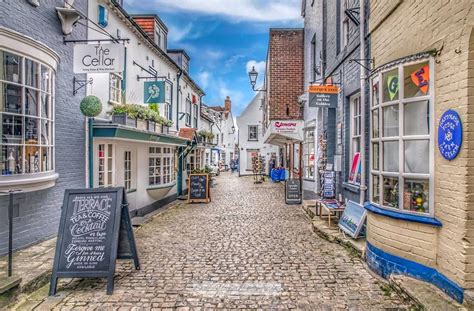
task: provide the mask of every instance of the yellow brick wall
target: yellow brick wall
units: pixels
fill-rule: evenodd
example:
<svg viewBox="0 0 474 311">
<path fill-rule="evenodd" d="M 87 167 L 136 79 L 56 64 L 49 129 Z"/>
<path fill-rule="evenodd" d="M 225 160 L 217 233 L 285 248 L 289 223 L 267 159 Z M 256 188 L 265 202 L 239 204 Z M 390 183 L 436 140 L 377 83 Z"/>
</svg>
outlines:
<svg viewBox="0 0 474 311">
<path fill-rule="evenodd" d="M 371 33 L 371 53 L 375 60 L 375 67 L 406 56 L 435 49 L 442 51 L 435 59 L 435 157 L 435 217 L 443 223 L 443 227 L 438 229 L 420 224 L 409 224 L 375 215 L 369 215 L 368 222 L 369 242 L 387 251 L 435 268 L 446 276 L 465 288 L 474 289 L 474 119 L 474 0 L 408 0 L 396 1 L 390 6 L 381 4 L 382 0 L 372 0 L 369 25 Z M 464 131 L 463 146 L 459 155 L 454 161 L 448 161 L 442 158 L 437 148 L 437 127 L 441 114 L 448 109 L 454 109 L 461 115 Z M 418 232 L 428 240 L 422 242 L 411 239 Z M 393 230 L 398 227 L 400 228 L 398 233 Z"/>
</svg>

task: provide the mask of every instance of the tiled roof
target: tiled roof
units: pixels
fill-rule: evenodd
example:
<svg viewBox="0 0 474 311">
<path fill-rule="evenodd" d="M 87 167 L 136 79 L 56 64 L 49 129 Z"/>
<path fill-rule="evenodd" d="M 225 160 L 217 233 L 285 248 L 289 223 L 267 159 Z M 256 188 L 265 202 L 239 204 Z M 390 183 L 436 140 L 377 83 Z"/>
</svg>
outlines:
<svg viewBox="0 0 474 311">
<path fill-rule="evenodd" d="M 192 128 L 181 128 L 179 132 L 179 137 L 180 137 L 184 138 L 188 140 L 192 140 L 195 135 L 196 131 L 196 129 Z"/>
</svg>

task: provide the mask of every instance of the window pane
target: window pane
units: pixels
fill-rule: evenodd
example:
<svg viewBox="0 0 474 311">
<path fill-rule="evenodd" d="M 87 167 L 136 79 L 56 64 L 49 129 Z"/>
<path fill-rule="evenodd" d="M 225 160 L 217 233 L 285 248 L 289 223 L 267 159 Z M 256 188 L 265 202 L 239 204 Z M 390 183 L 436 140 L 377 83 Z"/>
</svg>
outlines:
<svg viewBox="0 0 474 311">
<path fill-rule="evenodd" d="M 429 101 L 422 101 L 418 102 L 409 103 L 404 105 L 404 135 L 429 135 L 429 124 L 430 120 L 429 115 Z"/>
<path fill-rule="evenodd" d="M 2 165 L 2 175 L 6 175 L 21 174 L 22 172 L 22 159 L 23 161 L 22 150 L 23 150 L 22 146 L 10 146 L 2 145 L 2 157 L 1 161 Z"/>
<path fill-rule="evenodd" d="M 398 136 L 399 134 L 399 109 L 398 105 L 394 105 L 392 106 L 384 107 L 383 110 L 383 136 L 386 137 Z"/>
<path fill-rule="evenodd" d="M 383 77 L 383 82 L 382 86 L 383 92 L 383 102 L 393 101 L 394 100 L 398 100 L 399 96 L 399 83 L 398 68 L 394 69 L 394 70 L 384 73 L 382 77 Z"/>
<path fill-rule="evenodd" d="M 372 106 L 376 106 L 380 104 L 379 91 L 379 85 L 378 81 L 376 82 L 374 82 L 372 86 Z"/>
<path fill-rule="evenodd" d="M 383 205 L 386 206 L 396 208 L 400 207 L 399 206 L 399 190 L 398 177 L 385 177 L 384 175 L 383 180 Z"/>
<path fill-rule="evenodd" d="M 404 210 L 407 210 L 420 212 L 429 213 L 429 180 L 420 180 L 406 179 L 404 185 L 403 206 Z"/>
<path fill-rule="evenodd" d="M 29 115 L 35 116 L 39 116 L 38 111 L 38 98 L 39 92 L 28 88 L 26 88 L 25 93 L 25 113 Z"/>
<path fill-rule="evenodd" d="M 38 146 L 26 146 L 25 149 L 25 173 L 36 173 L 40 172 L 40 147 Z"/>
<path fill-rule="evenodd" d="M 40 102 L 41 108 L 41 117 L 46 118 L 50 118 L 49 107 L 49 101 L 50 95 L 48 95 L 45 93 L 41 93 L 40 97 L 41 103 Z"/>
<path fill-rule="evenodd" d="M 379 108 L 376 108 L 376 109 L 372 111 L 372 137 L 375 138 L 379 138 L 380 133 L 379 132 Z"/>
<path fill-rule="evenodd" d="M 2 114 L 2 143 L 15 144 L 19 144 L 23 143 L 23 117 L 19 116 L 12 115 L 6 114 Z"/>
<path fill-rule="evenodd" d="M 430 144 L 429 140 L 416 140 L 412 141 L 404 141 L 405 167 L 404 171 L 407 173 L 414 173 L 429 174 L 429 148 Z"/>
<path fill-rule="evenodd" d="M 41 120 L 41 144 L 44 145 L 50 145 L 52 144 L 50 140 L 50 134 L 51 122 L 47 120 Z"/>
<path fill-rule="evenodd" d="M 372 169 L 375 170 L 379 170 L 380 150 L 379 151 L 380 146 L 379 143 L 375 143 L 371 145 L 373 146 L 372 154 Z"/>
<path fill-rule="evenodd" d="M 45 147 L 41 148 L 41 160 L 40 158 L 41 164 L 41 171 L 43 171 L 43 172 L 51 170 L 51 169 L 49 166 L 50 158 L 49 160 L 50 148 L 43 148 Z"/>
<path fill-rule="evenodd" d="M 20 83 L 21 79 L 21 57 L 7 52 L 0 52 L 0 58 L 1 64 L 3 68 L 0 71 L 0 79 L 1 79 L 17 83 Z"/>
<path fill-rule="evenodd" d="M 399 143 L 400 142 L 397 141 L 393 142 L 384 142 L 383 145 L 383 170 L 389 172 L 399 172 Z"/>
<path fill-rule="evenodd" d="M 47 67 L 43 66 L 41 66 L 41 90 L 42 90 L 49 93 L 51 92 L 51 72 Z"/>
<path fill-rule="evenodd" d="M 36 88 L 39 88 L 38 82 L 39 76 L 39 71 L 38 64 L 31 60 L 27 59 L 25 59 L 25 73 L 26 77 L 25 79 L 26 85 Z"/>
<path fill-rule="evenodd" d="M 380 176 L 376 175 L 372 175 L 372 183 L 373 181 L 372 188 L 372 200 L 370 200 L 374 203 L 380 204 Z"/>
<path fill-rule="evenodd" d="M 26 144 L 38 144 L 38 120 L 40 119 L 26 117 L 25 120 L 25 134 Z"/>
<path fill-rule="evenodd" d="M 429 95 L 429 62 L 425 62 L 423 63 L 419 63 L 414 65 L 408 66 L 404 68 L 404 94 L 405 98 L 409 98 L 413 97 Z"/>
<path fill-rule="evenodd" d="M 0 103 L 0 107 L 1 111 L 22 114 L 22 102 L 21 87 L 16 86 L 2 83 L 0 83 L 0 96 L 1 94 Z"/>
</svg>

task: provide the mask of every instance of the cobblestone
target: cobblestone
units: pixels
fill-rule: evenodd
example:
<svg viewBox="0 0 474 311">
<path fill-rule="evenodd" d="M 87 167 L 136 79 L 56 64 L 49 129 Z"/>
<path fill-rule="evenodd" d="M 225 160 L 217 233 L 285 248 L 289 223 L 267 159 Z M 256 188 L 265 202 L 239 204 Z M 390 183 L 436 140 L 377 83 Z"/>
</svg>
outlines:
<svg viewBox="0 0 474 311">
<path fill-rule="evenodd" d="M 299 206 L 284 205 L 283 186 L 269 182 L 254 186 L 252 179 L 223 174 L 218 179 L 218 186 L 212 189 L 212 202 L 208 204 L 184 204 L 157 217 L 142 227 L 136 234 L 142 270 L 136 272 L 128 261 L 117 264 L 114 296 L 105 296 L 105 280 L 85 280 L 61 285 L 58 290 L 69 294 L 54 308 L 61 310 L 68 308 L 107 310 L 111 309 L 136 310 L 156 309 L 203 310 L 220 308 L 239 309 L 281 309 L 328 310 L 345 309 L 354 310 L 407 309 L 407 305 L 396 294 L 386 295 L 377 280 L 371 276 L 358 258 L 351 257 L 347 251 L 339 245 L 327 242 L 313 233 L 309 222 Z"/>
</svg>

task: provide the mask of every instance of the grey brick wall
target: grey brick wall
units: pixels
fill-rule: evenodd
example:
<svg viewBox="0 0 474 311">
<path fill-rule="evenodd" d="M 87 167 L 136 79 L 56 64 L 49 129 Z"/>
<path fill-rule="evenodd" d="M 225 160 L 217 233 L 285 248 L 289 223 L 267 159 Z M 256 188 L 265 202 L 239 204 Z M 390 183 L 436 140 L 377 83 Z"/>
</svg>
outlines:
<svg viewBox="0 0 474 311">
<path fill-rule="evenodd" d="M 81 90 L 76 96 L 72 96 L 74 75 L 72 69 L 73 43 L 63 44 L 61 25 L 57 16 L 55 8 L 64 6 L 64 0 L 54 0 L 40 1 L 41 5 L 37 8 L 32 6 L 25 0 L 2 0 L 0 4 L 0 26 L 14 30 L 41 42 L 59 54 L 60 61 L 56 75 L 55 102 L 55 146 L 56 172 L 60 175 L 55 186 L 46 190 L 16 195 L 15 200 L 14 239 L 14 249 L 22 248 L 56 235 L 58 230 L 59 219 L 64 190 L 68 188 L 85 188 L 85 140 L 84 119 L 79 109 L 80 100 L 85 96 L 85 89 Z M 3 196 L 0 200 L 0 255 L 7 251 L 7 213 L 8 199 Z M 86 30 L 84 26 L 77 25 L 70 36 L 71 39 L 86 39 Z M 82 12 L 87 13 L 87 1 L 75 1 L 74 6 Z M 76 75 L 76 78 L 86 78 L 81 75 Z"/>
</svg>

